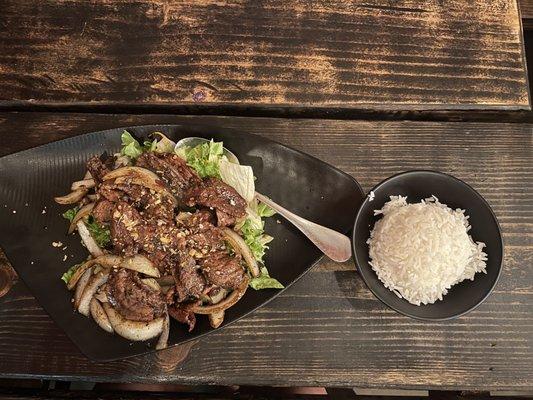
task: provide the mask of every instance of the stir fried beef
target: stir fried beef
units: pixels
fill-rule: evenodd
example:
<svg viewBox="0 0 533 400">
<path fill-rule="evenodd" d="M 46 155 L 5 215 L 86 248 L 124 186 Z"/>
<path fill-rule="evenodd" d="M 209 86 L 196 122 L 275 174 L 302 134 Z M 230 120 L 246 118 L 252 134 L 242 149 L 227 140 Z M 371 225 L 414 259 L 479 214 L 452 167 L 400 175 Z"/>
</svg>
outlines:
<svg viewBox="0 0 533 400">
<path fill-rule="evenodd" d="M 211 252 L 221 250 L 225 248 L 225 246 L 222 234 L 219 228 L 213 225 L 214 219 L 213 215 L 207 210 L 199 210 L 186 220 L 182 222 L 187 232 L 186 241 L 187 248 L 189 251 L 189 255 L 200 258 L 205 256 Z"/>
<path fill-rule="evenodd" d="M 129 204 L 123 201 L 117 202 L 113 211 L 110 230 L 112 242 L 116 251 L 120 252 L 127 256 L 133 255 L 137 253 L 140 247 L 138 228 L 143 223 L 140 213 L 133 207 Z"/>
<path fill-rule="evenodd" d="M 113 210 L 116 205 L 112 202 L 104 199 L 99 201 L 98 201 L 92 211 L 92 214 L 98 223 L 105 223 L 110 221 L 112 217 Z"/>
<path fill-rule="evenodd" d="M 97 189 L 100 196 L 112 202 L 127 201 L 150 217 L 161 219 L 172 219 L 174 216 L 174 206 L 169 198 L 161 195 L 139 185 L 128 183 L 117 184 L 113 182 L 105 182 Z"/>
<path fill-rule="evenodd" d="M 181 302 L 188 298 L 199 298 L 203 292 L 206 286 L 206 281 L 204 277 L 200 272 L 195 260 L 191 257 L 181 253 L 180 262 L 173 274 L 176 284 L 176 293 L 178 301 Z"/>
<path fill-rule="evenodd" d="M 236 219 L 245 216 L 246 201 L 238 194 L 236 190 L 219 179 L 213 178 L 207 178 L 203 180 L 202 184 L 191 187 L 184 195 L 185 204 L 191 207 L 197 205 L 215 209 L 218 217 L 217 224 L 223 226 L 233 225 Z"/>
<path fill-rule="evenodd" d="M 200 184 L 201 180 L 194 170 L 188 166 L 186 162 L 175 154 L 162 154 L 150 152 L 145 152 L 137 160 L 136 165 L 142 167 L 149 169 L 156 173 L 169 187 L 172 192 L 180 200 L 183 196 L 184 192 L 194 185 Z"/>
<path fill-rule="evenodd" d="M 114 167 L 96 156 L 88 161 L 87 167 L 97 184 L 95 189 L 97 198 L 92 214 L 97 222 L 109 225 L 114 254 L 129 256 L 141 254 L 150 260 L 159 270 L 162 275 L 172 275 L 175 284 L 164 295 L 143 282 L 139 273 L 124 269 L 112 270 L 105 291 L 110 304 L 125 318 L 137 321 L 150 321 L 165 314 L 167 307 L 169 315 L 193 329 L 196 322 L 195 314 L 190 309 L 191 304 L 199 304 L 211 295 L 216 293 L 221 298 L 240 286 L 246 276 L 240 256 L 230 254 L 225 243 L 222 227 L 234 225 L 237 219 L 245 216 L 246 201 L 232 188 L 217 178 L 202 179 L 177 155 L 145 152 L 136 160 L 136 166 L 146 168 L 159 175 L 161 183 L 177 198 L 180 205 L 199 208 L 194 212 L 178 212 L 171 198 L 132 181 L 128 176 L 106 181 L 101 180 Z"/>
<path fill-rule="evenodd" d="M 191 311 L 186 309 L 186 307 L 178 306 L 168 306 L 168 312 L 170 316 L 177 320 L 177 321 L 188 325 L 188 331 L 191 332 L 194 328 L 196 323 L 196 319 L 195 314 Z"/>
<path fill-rule="evenodd" d="M 88 170 L 92 177 L 97 183 L 101 182 L 104 176 L 113 169 L 114 157 L 106 157 L 105 162 L 100 159 L 102 158 L 95 156 L 88 160 L 86 165 Z"/>
<path fill-rule="evenodd" d="M 166 304 L 163 295 L 146 284 L 142 282 L 137 273 L 124 269 L 118 269 L 110 274 L 107 284 L 107 297 L 112 306 L 125 318 L 136 321 L 151 321 L 156 318 L 161 317 L 165 312 Z"/>
<path fill-rule="evenodd" d="M 115 249 L 127 255 L 132 255 L 142 250 L 147 257 L 157 266 L 160 271 L 172 271 L 178 260 L 178 251 L 185 248 L 185 234 L 175 226 L 173 222 L 169 222 L 164 220 L 143 219 L 141 214 L 134 207 L 127 203 L 123 202 L 116 203 L 112 216 L 111 227 L 111 236 Z"/>
<path fill-rule="evenodd" d="M 213 253 L 202 259 L 200 261 L 203 273 L 209 282 L 222 288 L 229 289 L 234 289 L 238 287 L 244 278 L 244 271 L 241 265 L 241 260 L 240 256 L 230 256 L 227 252 L 219 251 Z"/>
</svg>

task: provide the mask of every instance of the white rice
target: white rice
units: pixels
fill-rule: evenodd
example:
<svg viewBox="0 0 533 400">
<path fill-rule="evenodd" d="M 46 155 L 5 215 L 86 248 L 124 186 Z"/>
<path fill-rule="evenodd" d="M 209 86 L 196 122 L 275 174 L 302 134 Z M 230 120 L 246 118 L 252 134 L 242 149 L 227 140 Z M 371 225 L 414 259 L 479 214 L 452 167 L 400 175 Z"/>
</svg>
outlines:
<svg viewBox="0 0 533 400">
<path fill-rule="evenodd" d="M 485 244 L 480 242 L 475 243 L 468 233 L 470 229 L 468 218 L 461 209 L 453 210 L 438 201 L 435 196 L 414 204 L 407 204 L 407 197 L 391 196 L 389 201 L 379 210 L 374 211 L 375 215 L 384 214 L 376 223 L 367 242 L 369 246 L 370 264 L 378 277 L 388 289 L 415 305 L 430 304 L 442 299 L 452 286 L 466 279 L 472 280 L 477 272 L 486 272 L 487 255 L 483 251 Z"/>
</svg>

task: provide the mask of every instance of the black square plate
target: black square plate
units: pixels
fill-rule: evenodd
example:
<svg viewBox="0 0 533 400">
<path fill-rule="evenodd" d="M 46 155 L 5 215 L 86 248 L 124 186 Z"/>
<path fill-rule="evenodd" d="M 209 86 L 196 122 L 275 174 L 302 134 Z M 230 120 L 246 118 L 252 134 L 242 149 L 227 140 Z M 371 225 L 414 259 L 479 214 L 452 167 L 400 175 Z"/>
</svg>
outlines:
<svg viewBox="0 0 533 400">
<path fill-rule="evenodd" d="M 109 360 L 142 354 L 153 350 L 153 342 L 131 343 L 124 339 L 107 333 L 98 328 L 94 322 L 72 311 L 71 294 L 59 278 L 68 267 L 85 259 L 88 255 L 76 235 L 66 236 L 67 222 L 60 215 L 67 207 L 55 204 L 52 197 L 67 193 L 72 181 L 81 179 L 85 171 L 85 161 L 90 157 L 107 151 L 113 153 L 120 149 L 120 137 L 124 127 L 78 136 L 0 158 L 0 243 L 13 266 L 43 307 L 86 356 L 98 360 Z M 357 211 L 364 198 L 360 185 L 349 175 L 311 156 L 256 135 L 208 126 L 155 125 L 125 128 L 140 139 L 155 131 L 162 132 L 175 141 L 188 136 L 198 136 L 223 141 L 225 146 L 237 155 L 243 165 L 251 165 L 257 178 L 257 190 L 303 217 L 345 233 L 352 229 Z M 321 252 L 298 231 L 281 217 L 275 216 L 268 220 L 265 231 L 275 238 L 264 260 L 271 274 L 287 287 L 309 270 L 321 257 Z M 255 291 L 251 288 L 238 303 L 227 311 L 224 326 L 239 319 L 278 295 L 280 290 L 267 290 Z M 192 333 L 188 333 L 185 326 L 172 322 L 169 341 L 170 347 L 213 331 L 206 317 L 199 316 L 198 324 Z M 52 242 L 62 242 L 67 249 L 52 246 Z"/>
</svg>

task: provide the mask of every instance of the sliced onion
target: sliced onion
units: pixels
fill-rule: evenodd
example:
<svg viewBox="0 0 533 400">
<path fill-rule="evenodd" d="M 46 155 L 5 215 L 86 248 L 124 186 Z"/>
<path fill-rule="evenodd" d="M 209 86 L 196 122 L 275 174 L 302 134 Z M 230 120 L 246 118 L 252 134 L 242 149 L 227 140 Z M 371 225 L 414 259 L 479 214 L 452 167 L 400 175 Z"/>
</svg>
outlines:
<svg viewBox="0 0 533 400">
<path fill-rule="evenodd" d="M 121 167 L 128 166 L 130 162 L 130 158 L 128 156 L 122 155 L 119 153 L 118 152 L 115 156 L 114 169 L 117 169 Z"/>
<path fill-rule="evenodd" d="M 68 194 L 64 196 L 56 197 L 53 199 L 59 204 L 73 204 L 77 203 L 82 200 L 85 195 L 87 194 L 88 190 L 86 189 L 80 189 L 82 188 L 75 190 Z"/>
<path fill-rule="evenodd" d="M 165 286 L 174 285 L 175 283 L 174 277 L 170 275 L 166 275 L 157 279 L 158 284 L 161 286 Z"/>
<path fill-rule="evenodd" d="M 88 316 L 89 314 L 90 302 L 96 292 L 100 286 L 107 282 L 109 275 L 109 271 L 105 270 L 92 275 L 84 290 L 79 303 L 78 310 L 82 315 Z"/>
<path fill-rule="evenodd" d="M 95 293 L 94 298 L 96 299 L 101 303 L 108 302 L 108 299 L 106 294 L 103 290 L 100 290 Z M 102 289 L 102 287 L 100 288 Z"/>
<path fill-rule="evenodd" d="M 120 268 L 121 267 L 135 271 L 149 276 L 155 278 L 160 278 L 160 272 L 149 259 L 142 255 L 137 255 L 130 257 L 124 258 L 120 264 Z"/>
<path fill-rule="evenodd" d="M 145 168 L 130 166 L 118 168 L 106 174 L 103 178 L 104 181 L 114 179 L 121 177 L 130 176 L 136 176 L 145 178 L 155 183 L 160 180 L 157 174 Z"/>
<path fill-rule="evenodd" d="M 212 303 L 210 304 L 214 304 L 218 303 L 224 299 L 228 293 L 228 292 L 226 289 L 220 288 L 218 292 L 214 295 L 213 296 L 209 296 L 209 301 Z"/>
<path fill-rule="evenodd" d="M 193 312 L 197 314 L 211 314 L 226 310 L 227 309 L 232 306 L 239 301 L 246 291 L 248 286 L 249 280 L 248 276 L 245 276 L 242 283 L 232 292 L 224 299 L 218 303 L 210 305 L 193 304 L 188 308 Z"/>
<path fill-rule="evenodd" d="M 74 217 L 69 227 L 68 232 L 70 235 L 76 229 L 76 225 L 78 221 L 79 221 L 83 218 L 91 213 L 95 205 L 95 203 L 89 203 L 82 207 L 77 213 Z"/>
<path fill-rule="evenodd" d="M 233 249 L 236 253 L 242 256 L 249 270 L 252 277 L 258 277 L 260 274 L 260 270 L 258 264 L 253 255 L 250 249 L 242 237 L 232 230 L 228 228 L 223 228 L 223 233 L 225 238 L 229 243 Z"/>
<path fill-rule="evenodd" d="M 216 329 L 217 328 L 221 325 L 224 319 L 225 312 L 223 310 L 210 314 L 209 315 L 209 321 L 211 326 Z"/>
<path fill-rule="evenodd" d="M 80 220 L 76 224 L 80 237 L 88 251 L 90 252 L 93 257 L 99 257 L 104 254 L 102 250 L 98 245 L 90 233 L 84 222 Z"/>
<path fill-rule="evenodd" d="M 110 172 L 103 177 L 103 181 L 114 179 L 117 184 L 128 183 L 140 185 L 153 190 L 167 197 L 176 205 L 178 200 L 171 194 L 155 173 L 145 168 L 128 166 L 126 167 L 119 168 Z"/>
<path fill-rule="evenodd" d="M 90 313 L 95 322 L 104 330 L 110 333 L 114 332 L 113 328 L 106 313 L 101 304 L 96 298 L 96 296 L 91 299 L 90 304 Z"/>
<path fill-rule="evenodd" d="M 160 139 L 157 141 L 155 150 L 154 151 L 158 153 L 173 153 L 176 143 L 169 139 L 167 136 L 160 132 L 155 132 L 152 135 L 154 136 L 159 135 Z"/>
<path fill-rule="evenodd" d="M 116 267 L 116 268 L 120 267 L 133 270 L 155 278 L 160 276 L 159 270 L 145 257 L 141 255 L 125 258 L 110 254 L 106 254 L 87 261 L 77 269 L 67 284 L 68 289 L 71 290 L 75 287 L 78 281 L 86 270 L 96 264 L 109 268 Z"/>
<path fill-rule="evenodd" d="M 164 320 L 161 334 L 160 334 L 156 347 L 157 350 L 161 350 L 167 348 L 168 344 L 169 333 L 170 327 L 170 322 L 168 313 L 167 313 Z"/>
<path fill-rule="evenodd" d="M 119 335 L 129 340 L 136 341 L 143 341 L 151 339 L 161 334 L 162 333 L 165 317 L 161 317 L 148 322 L 133 321 L 124 318 L 108 303 L 103 303 L 102 305 L 115 332 Z"/>
<path fill-rule="evenodd" d="M 75 287 L 80 279 L 86 271 L 90 268 L 96 263 L 96 259 L 92 259 L 87 261 L 83 264 L 76 270 L 67 284 L 67 289 L 71 290 Z"/>
<path fill-rule="evenodd" d="M 71 186 L 71 190 L 74 191 L 80 189 L 89 189 L 95 187 L 95 183 L 94 179 L 90 178 L 89 179 L 85 179 L 78 181 L 73 182 Z"/>
<path fill-rule="evenodd" d="M 158 283 L 154 278 L 145 278 L 140 280 L 148 286 L 156 291 L 161 291 L 161 287 Z"/>
<path fill-rule="evenodd" d="M 76 286 L 76 288 L 73 299 L 74 299 L 74 307 L 76 310 L 79 306 L 82 294 L 92 274 L 92 269 L 88 269 L 83 273 Z"/>
</svg>

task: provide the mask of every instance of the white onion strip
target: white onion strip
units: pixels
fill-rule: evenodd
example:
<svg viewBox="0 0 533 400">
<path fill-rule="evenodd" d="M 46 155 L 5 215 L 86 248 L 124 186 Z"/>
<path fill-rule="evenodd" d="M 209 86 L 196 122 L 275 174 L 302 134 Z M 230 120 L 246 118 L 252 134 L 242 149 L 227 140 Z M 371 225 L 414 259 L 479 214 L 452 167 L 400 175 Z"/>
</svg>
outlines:
<svg viewBox="0 0 533 400">
<path fill-rule="evenodd" d="M 79 303 L 78 311 L 83 315 L 88 316 L 89 314 L 90 301 L 91 301 L 94 295 L 101 285 L 107 282 L 109 275 L 109 271 L 105 270 L 92 275 L 84 290 Z"/>
<path fill-rule="evenodd" d="M 80 266 L 75 272 L 67 285 L 68 289 L 71 290 L 75 287 L 78 281 L 87 269 L 96 264 L 109 268 L 115 267 L 118 268 L 120 267 L 136 271 L 155 278 L 159 278 L 160 274 L 158 269 L 145 257 L 141 255 L 137 255 L 132 257 L 124 258 L 123 257 L 109 254 L 106 254 L 99 257 L 89 260 Z"/>
<path fill-rule="evenodd" d="M 95 187 L 95 183 L 94 179 L 90 178 L 91 179 L 85 179 L 78 181 L 73 182 L 71 186 L 71 190 L 74 191 L 80 189 L 89 189 Z"/>
<path fill-rule="evenodd" d="M 225 313 L 223 310 L 222 311 L 218 311 L 209 315 L 209 321 L 211 326 L 216 329 L 217 328 L 221 325 L 224 319 Z"/>
<path fill-rule="evenodd" d="M 77 213 L 74 217 L 70 225 L 68 230 L 68 234 L 69 234 L 73 233 L 76 228 L 76 226 L 77 222 L 81 220 L 83 218 L 91 213 L 95 205 L 95 203 L 89 203 L 82 207 Z"/>
<path fill-rule="evenodd" d="M 102 250 L 98 245 L 90 233 L 87 227 L 84 222 L 80 220 L 76 224 L 80 237 L 84 244 L 87 249 L 93 257 L 99 257 L 104 254 Z"/>
<path fill-rule="evenodd" d="M 82 200 L 85 195 L 87 194 L 88 190 L 89 189 L 80 189 L 82 188 L 75 190 L 68 194 L 64 196 L 55 197 L 54 200 L 59 204 L 73 204 L 77 203 Z"/>
<path fill-rule="evenodd" d="M 100 303 L 95 296 L 91 299 L 90 304 L 90 312 L 92 317 L 97 324 L 104 330 L 110 333 L 114 332 L 113 328 L 105 311 Z"/>
<path fill-rule="evenodd" d="M 228 228 L 224 228 L 223 231 L 224 237 L 231 246 L 236 253 L 241 255 L 246 263 L 252 277 L 258 277 L 260 274 L 260 270 L 258 264 L 253 255 L 250 249 L 242 237 L 232 230 Z"/>
<path fill-rule="evenodd" d="M 89 280 L 92 275 L 92 269 L 90 268 L 85 271 L 82 275 L 77 284 L 74 296 L 74 308 L 76 309 L 78 308 L 80 303 L 81 297 L 87 284 Z"/>
<path fill-rule="evenodd" d="M 248 286 L 249 280 L 248 276 L 245 275 L 242 283 L 232 292 L 224 299 L 218 303 L 210 305 L 205 305 L 197 304 L 191 305 L 188 309 L 193 312 L 197 314 L 211 314 L 226 310 L 232 306 L 239 301 L 246 291 Z"/>
<path fill-rule="evenodd" d="M 115 179 L 116 184 L 126 183 L 126 182 L 143 186 L 153 190 L 169 198 L 175 206 L 177 203 L 177 199 L 173 196 L 162 182 L 158 175 L 151 171 L 145 168 L 128 166 L 116 169 L 110 172 L 103 177 L 104 181 Z"/>
<path fill-rule="evenodd" d="M 129 340 L 136 341 L 143 341 L 151 339 L 161 334 L 162 332 L 165 318 L 161 317 L 148 322 L 133 321 L 124 318 L 108 303 L 103 303 L 102 305 L 115 332 L 119 335 Z"/>
</svg>

